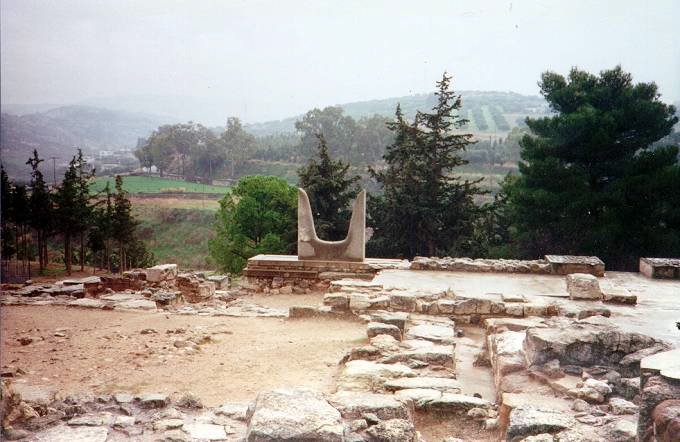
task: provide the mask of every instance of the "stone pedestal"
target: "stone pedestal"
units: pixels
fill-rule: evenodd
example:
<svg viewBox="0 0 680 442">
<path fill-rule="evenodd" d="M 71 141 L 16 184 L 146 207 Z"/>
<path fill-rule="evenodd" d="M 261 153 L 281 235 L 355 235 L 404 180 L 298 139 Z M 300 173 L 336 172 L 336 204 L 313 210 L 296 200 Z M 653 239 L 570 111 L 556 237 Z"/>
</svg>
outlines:
<svg viewBox="0 0 680 442">
<path fill-rule="evenodd" d="M 294 255 L 258 255 L 249 259 L 246 267 L 243 272 L 247 283 L 254 289 L 266 287 L 276 289 L 287 286 L 299 287 L 303 289 L 312 288 L 322 284 L 327 287 L 333 280 L 348 278 L 371 280 L 379 270 L 387 268 L 397 268 L 404 265 L 404 261 L 396 259 L 381 259 L 367 258 L 363 262 L 343 261 L 321 261 L 305 259 L 300 259 Z"/>
<path fill-rule="evenodd" d="M 584 273 L 593 275 L 599 277 L 604 277 L 605 267 L 604 262 L 595 256 L 583 256 L 561 255 L 546 255 L 545 258 L 549 263 L 553 274 L 564 275 L 575 273 Z"/>
<path fill-rule="evenodd" d="M 669 279 L 680 279 L 680 259 L 660 258 L 641 258 L 639 262 L 639 272 L 650 278 Z"/>
<path fill-rule="evenodd" d="M 664 407 L 680 401 L 680 349 L 677 349 L 655 354 L 642 359 L 640 365 L 640 392 L 641 398 L 639 411 L 638 430 L 638 440 L 642 441 L 653 440 L 661 435 L 656 432 L 665 433 L 664 429 L 669 422 L 663 422 Z M 661 437 L 657 440 L 669 440 Z"/>
</svg>

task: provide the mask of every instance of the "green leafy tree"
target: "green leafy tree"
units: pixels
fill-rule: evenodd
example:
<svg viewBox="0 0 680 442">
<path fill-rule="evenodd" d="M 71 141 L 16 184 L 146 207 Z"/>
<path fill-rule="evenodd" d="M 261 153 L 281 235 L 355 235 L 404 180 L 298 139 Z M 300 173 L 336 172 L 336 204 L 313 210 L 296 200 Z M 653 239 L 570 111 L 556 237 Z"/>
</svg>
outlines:
<svg viewBox="0 0 680 442">
<path fill-rule="evenodd" d="M 680 248 L 680 170 L 677 146 L 650 147 L 654 142 L 669 134 L 677 120 L 674 107 L 663 103 L 654 83 L 634 83 L 631 76 L 618 66 L 595 75 L 573 68 L 567 78 L 550 71 L 541 76 L 540 89 L 555 114 L 544 118 L 526 120 L 532 135 L 524 136 L 521 143 L 520 177 L 506 186 L 517 242 L 527 256 L 539 256 L 546 253 L 592 255 L 600 256 L 611 269 L 636 269 L 639 256 L 677 255 Z"/>
<path fill-rule="evenodd" d="M 221 135 L 219 139 L 221 145 L 230 163 L 231 169 L 230 177 L 235 178 L 236 167 L 248 159 L 252 154 L 256 147 L 256 140 L 253 135 L 245 131 L 240 120 L 236 117 L 231 117 L 227 119 L 226 130 Z"/>
<path fill-rule="evenodd" d="M 302 158 L 308 158 L 314 154 L 318 143 L 317 134 L 322 134 L 327 141 L 330 152 L 335 157 L 342 157 L 348 163 L 353 164 L 353 157 L 356 149 L 355 138 L 357 127 L 356 121 L 350 116 L 343 115 L 343 109 L 336 106 L 334 107 L 327 107 L 322 110 L 316 108 L 307 112 L 301 119 L 295 123 L 295 128 L 301 135 L 301 141 L 300 154 Z"/>
<path fill-rule="evenodd" d="M 2 260 L 10 260 L 17 251 L 14 244 L 14 232 L 12 228 L 14 210 L 12 198 L 13 184 L 10 180 L 3 166 L 0 166 L 0 216 L 2 231 Z"/>
<path fill-rule="evenodd" d="M 45 160 L 39 158 L 37 150 L 34 150 L 32 157 L 28 159 L 26 164 L 30 165 L 32 170 L 30 183 L 31 193 L 29 198 L 30 218 L 29 223 L 36 233 L 37 241 L 37 247 L 39 262 L 39 269 L 42 274 L 48 262 L 47 243 L 47 239 L 53 227 L 53 206 L 51 196 L 43 175 L 39 168 L 40 163 Z"/>
<path fill-rule="evenodd" d="M 341 240 L 346 236 L 351 214 L 350 203 L 357 195 L 359 190 L 356 184 L 360 179 L 359 175 L 348 177 L 349 164 L 339 159 L 334 161 L 330 156 L 326 142 L 323 135 L 318 134 L 318 160 L 312 157 L 307 165 L 298 169 L 299 186 L 306 190 L 310 199 L 310 203 L 315 215 L 315 228 L 320 237 L 329 240 Z"/>
<path fill-rule="evenodd" d="M 369 211 L 374 233 L 368 252 L 389 256 L 412 257 L 416 255 L 455 254 L 468 253 L 475 222 L 482 211 L 474 202 L 475 197 L 484 193 L 476 186 L 481 180 L 470 181 L 461 179 L 454 174 L 455 168 L 468 163 L 460 155 L 472 142 L 472 135 L 456 133 L 468 121 L 458 116 L 462 101 L 450 88 L 451 77 L 445 73 L 437 83 L 436 102 L 431 113 L 418 111 L 412 123 L 406 121 L 398 105 L 395 120 L 388 125 L 395 134 L 395 142 L 387 148 L 384 158 L 387 166 L 384 170 L 370 169 L 371 174 L 382 187 L 384 194 L 370 200 Z"/>
<path fill-rule="evenodd" d="M 236 274 L 240 273 L 245 266 L 248 258 L 263 253 L 295 253 L 297 233 L 296 226 L 297 190 L 281 178 L 269 176 L 248 176 L 240 179 L 235 188 L 220 201 L 220 208 L 217 213 L 215 225 L 216 235 L 209 243 L 209 248 L 212 259 L 221 270 Z"/>
</svg>

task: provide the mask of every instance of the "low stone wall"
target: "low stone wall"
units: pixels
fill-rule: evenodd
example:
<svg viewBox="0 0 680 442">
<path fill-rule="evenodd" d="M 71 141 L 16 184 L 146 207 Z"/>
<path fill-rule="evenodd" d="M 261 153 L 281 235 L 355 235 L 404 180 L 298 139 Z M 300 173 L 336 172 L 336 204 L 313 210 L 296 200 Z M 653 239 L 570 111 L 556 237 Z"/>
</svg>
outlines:
<svg viewBox="0 0 680 442">
<path fill-rule="evenodd" d="M 520 273 L 547 274 L 551 274 L 551 267 L 549 262 L 545 260 L 521 260 L 499 259 L 482 259 L 460 258 L 444 257 L 440 258 L 436 257 L 415 257 L 411 264 L 410 269 L 415 270 L 452 271 L 481 272 Z"/>
</svg>

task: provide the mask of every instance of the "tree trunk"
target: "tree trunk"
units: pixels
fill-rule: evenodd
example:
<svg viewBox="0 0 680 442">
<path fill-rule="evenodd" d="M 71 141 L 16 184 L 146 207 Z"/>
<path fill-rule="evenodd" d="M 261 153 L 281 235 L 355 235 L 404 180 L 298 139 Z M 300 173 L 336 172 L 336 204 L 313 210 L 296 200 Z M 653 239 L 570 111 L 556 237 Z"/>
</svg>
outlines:
<svg viewBox="0 0 680 442">
<path fill-rule="evenodd" d="M 66 271 L 68 275 L 71 275 L 71 242 L 70 233 L 65 233 L 64 236 L 64 259 L 65 263 Z"/>
<path fill-rule="evenodd" d="M 84 233 L 82 230 L 80 233 L 80 260 L 81 272 L 85 271 L 84 270 L 85 255 L 84 250 L 85 252 L 84 245 Z"/>
</svg>

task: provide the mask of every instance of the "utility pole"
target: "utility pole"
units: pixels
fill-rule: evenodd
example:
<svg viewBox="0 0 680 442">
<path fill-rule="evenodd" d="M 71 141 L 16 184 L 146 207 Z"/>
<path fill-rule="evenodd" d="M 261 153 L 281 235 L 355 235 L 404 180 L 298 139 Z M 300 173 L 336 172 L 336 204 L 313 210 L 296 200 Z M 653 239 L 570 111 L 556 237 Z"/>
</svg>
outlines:
<svg viewBox="0 0 680 442">
<path fill-rule="evenodd" d="M 56 189 L 56 168 L 55 161 L 58 157 L 53 156 L 49 158 L 53 161 L 53 185 Z"/>
</svg>

